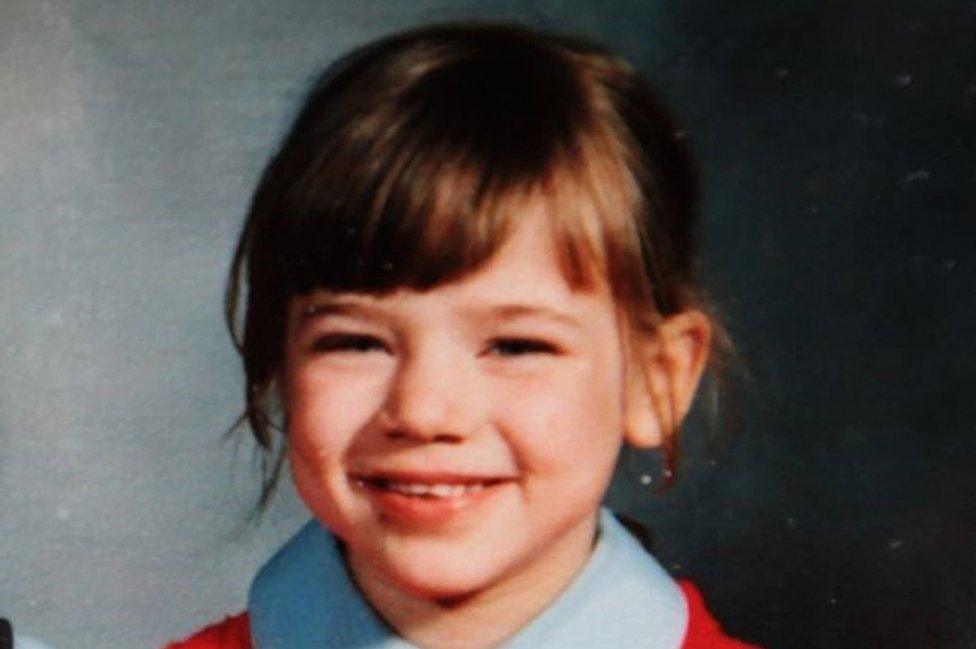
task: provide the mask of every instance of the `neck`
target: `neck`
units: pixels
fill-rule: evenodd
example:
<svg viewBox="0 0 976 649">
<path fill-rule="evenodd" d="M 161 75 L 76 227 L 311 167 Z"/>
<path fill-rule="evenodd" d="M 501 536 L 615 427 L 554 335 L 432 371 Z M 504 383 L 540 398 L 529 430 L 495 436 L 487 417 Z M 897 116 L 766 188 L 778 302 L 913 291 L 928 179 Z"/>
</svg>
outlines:
<svg viewBox="0 0 976 649">
<path fill-rule="evenodd" d="M 531 561 L 514 567 L 498 581 L 478 591 L 447 599 L 430 599 L 414 595 L 399 588 L 381 575 L 368 561 L 351 553 L 348 557 L 349 568 L 359 588 L 378 613 L 406 640 L 425 649 L 488 649 L 511 637 L 538 615 L 566 589 L 585 564 L 592 550 L 596 528 L 595 516 L 564 535 L 556 545 L 547 548 Z"/>
</svg>

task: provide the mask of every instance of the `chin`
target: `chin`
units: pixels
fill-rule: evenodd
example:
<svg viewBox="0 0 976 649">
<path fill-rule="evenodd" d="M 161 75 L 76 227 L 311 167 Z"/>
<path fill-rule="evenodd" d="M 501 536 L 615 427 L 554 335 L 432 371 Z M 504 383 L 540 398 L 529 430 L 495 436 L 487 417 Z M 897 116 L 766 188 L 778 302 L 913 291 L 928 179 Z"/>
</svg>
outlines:
<svg viewBox="0 0 976 649">
<path fill-rule="evenodd" d="M 469 581 L 453 581 L 441 579 L 434 581 L 429 580 L 421 581 L 409 579 L 407 580 L 397 580 L 397 585 L 400 590 L 414 598 L 437 602 L 443 605 L 455 605 L 470 599 L 483 591 L 486 586 L 482 583 L 473 583 Z"/>
<path fill-rule="evenodd" d="M 430 553 L 420 553 L 385 561 L 384 571 L 398 589 L 415 597 L 447 603 L 463 601 L 487 589 L 499 580 L 505 572 L 504 566 L 496 564 L 498 557 L 465 555 L 453 556 L 449 553 L 434 552 Z"/>
</svg>

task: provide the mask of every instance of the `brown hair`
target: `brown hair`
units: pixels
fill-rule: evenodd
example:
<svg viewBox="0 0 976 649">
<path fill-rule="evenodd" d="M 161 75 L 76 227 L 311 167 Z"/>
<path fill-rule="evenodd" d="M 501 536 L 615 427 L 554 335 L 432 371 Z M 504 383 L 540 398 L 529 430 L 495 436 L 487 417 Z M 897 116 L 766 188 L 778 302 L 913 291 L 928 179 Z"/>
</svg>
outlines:
<svg viewBox="0 0 976 649">
<path fill-rule="evenodd" d="M 274 381 L 282 360 L 288 300 L 318 287 L 379 293 L 401 287 L 423 290 L 465 275 L 487 261 L 517 226 L 525 199 L 541 197 L 546 201 L 567 281 L 584 288 L 598 271 L 605 275 L 632 333 L 651 334 L 661 318 L 691 308 L 706 308 L 696 276 L 696 175 L 686 145 L 655 91 L 624 61 L 590 43 L 537 33 L 512 25 L 461 24 L 428 27 L 388 37 L 352 52 L 328 69 L 313 88 L 281 148 L 267 166 L 255 192 L 231 268 L 225 305 L 228 324 L 243 359 L 246 378 L 246 409 L 244 415 L 264 453 L 262 506 L 271 494 L 280 472 L 283 453 L 274 454 Z M 665 426 L 666 477 L 674 470 L 677 421 Z M 242 334 L 235 324 L 244 283 L 247 291 Z M 719 352 L 728 345 L 719 328 L 716 344 Z"/>
</svg>

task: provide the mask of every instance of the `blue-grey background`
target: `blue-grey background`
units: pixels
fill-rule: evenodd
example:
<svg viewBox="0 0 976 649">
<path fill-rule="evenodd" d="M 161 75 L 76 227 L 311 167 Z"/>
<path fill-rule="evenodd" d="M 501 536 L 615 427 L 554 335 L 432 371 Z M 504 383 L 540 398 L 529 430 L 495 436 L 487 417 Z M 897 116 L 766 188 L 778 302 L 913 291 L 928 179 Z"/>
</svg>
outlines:
<svg viewBox="0 0 976 649">
<path fill-rule="evenodd" d="M 655 78 L 682 115 L 704 168 L 705 267 L 752 378 L 732 399 L 741 421 L 719 446 L 709 447 L 700 415 L 688 427 L 686 456 L 675 488 L 662 496 L 640 479 L 654 467 L 653 457 L 631 456 L 610 494 L 612 502 L 650 525 L 667 566 L 698 581 L 716 614 L 734 634 L 773 647 L 976 647 L 976 523 L 973 425 L 976 414 L 976 253 L 976 6 L 971 2 L 572 0 L 541 2 L 282 0 L 1 0 L 0 16 L 0 610 L 21 631 L 70 648 L 153 647 L 240 608 L 254 569 L 306 516 L 288 488 L 256 529 L 242 524 L 258 492 L 249 441 L 221 443 L 221 435 L 239 412 L 242 380 L 220 313 L 224 275 L 253 183 L 313 76 L 340 52 L 384 33 L 422 22 L 458 18 L 510 19 L 605 40 Z"/>
</svg>

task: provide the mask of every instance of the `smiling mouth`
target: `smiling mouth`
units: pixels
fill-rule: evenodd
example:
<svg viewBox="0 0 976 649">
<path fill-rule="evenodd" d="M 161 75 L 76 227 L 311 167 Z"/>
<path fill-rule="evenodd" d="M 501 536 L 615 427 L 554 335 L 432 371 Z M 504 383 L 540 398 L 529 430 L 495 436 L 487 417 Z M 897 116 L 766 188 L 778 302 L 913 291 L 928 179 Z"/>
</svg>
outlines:
<svg viewBox="0 0 976 649">
<path fill-rule="evenodd" d="M 443 499 L 458 498 L 479 493 L 495 485 L 508 481 L 508 478 L 456 478 L 432 481 L 426 481 L 376 476 L 354 476 L 353 480 L 358 486 L 372 490 L 397 494 L 405 496 L 427 499 Z"/>
</svg>

